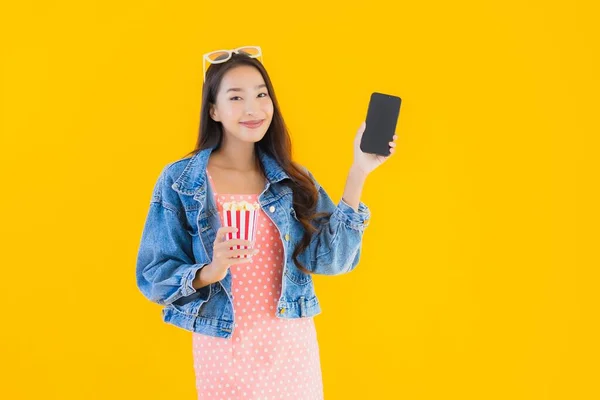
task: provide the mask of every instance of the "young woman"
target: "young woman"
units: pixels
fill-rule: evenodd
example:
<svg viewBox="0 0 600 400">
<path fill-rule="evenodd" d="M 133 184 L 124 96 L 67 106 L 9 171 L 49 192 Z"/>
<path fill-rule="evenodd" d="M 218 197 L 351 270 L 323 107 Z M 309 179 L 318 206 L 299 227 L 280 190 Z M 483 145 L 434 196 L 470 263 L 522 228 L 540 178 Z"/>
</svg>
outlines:
<svg viewBox="0 0 600 400">
<path fill-rule="evenodd" d="M 205 74 L 199 137 L 193 155 L 165 165 L 155 185 L 137 259 L 136 276 L 139 289 L 150 300 L 163 306 L 163 321 L 192 332 L 193 357 L 198 399 L 323 399 L 323 393 L 318 344 L 313 317 L 321 312 L 311 274 L 335 275 L 350 272 L 359 262 L 363 232 L 368 225 L 371 210 L 359 200 L 366 176 L 388 158 L 361 152 L 359 145 L 365 123 L 360 127 L 354 141 L 354 156 L 342 198 L 336 205 L 308 170 L 291 160 L 291 141 L 278 105 L 269 75 L 258 59 L 261 55 L 259 46 L 210 53 L 204 58 L 211 63 Z M 232 200 L 258 202 L 260 206 L 254 243 L 239 239 L 224 240 L 235 228 L 224 228 L 220 216 L 224 202 Z M 392 154 L 396 143 L 390 142 Z M 245 253 L 249 258 L 236 258 Z"/>
</svg>

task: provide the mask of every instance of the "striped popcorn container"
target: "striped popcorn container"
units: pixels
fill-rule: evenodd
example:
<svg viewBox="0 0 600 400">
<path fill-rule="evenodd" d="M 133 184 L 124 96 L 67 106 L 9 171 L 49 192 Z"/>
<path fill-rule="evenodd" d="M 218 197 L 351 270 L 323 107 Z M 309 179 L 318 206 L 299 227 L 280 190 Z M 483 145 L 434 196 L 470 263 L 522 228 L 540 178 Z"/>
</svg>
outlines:
<svg viewBox="0 0 600 400">
<path fill-rule="evenodd" d="M 221 217 L 223 226 L 239 228 L 237 232 L 233 232 L 227 233 L 225 241 L 233 239 L 254 240 L 255 235 L 260 204 L 256 202 L 252 203 L 244 201 L 231 201 L 224 203 Z M 247 249 L 249 246 L 241 245 L 230 246 L 230 250 L 239 249 Z M 235 258 L 248 258 L 248 255 L 243 255 L 240 257 L 239 255 Z"/>
</svg>

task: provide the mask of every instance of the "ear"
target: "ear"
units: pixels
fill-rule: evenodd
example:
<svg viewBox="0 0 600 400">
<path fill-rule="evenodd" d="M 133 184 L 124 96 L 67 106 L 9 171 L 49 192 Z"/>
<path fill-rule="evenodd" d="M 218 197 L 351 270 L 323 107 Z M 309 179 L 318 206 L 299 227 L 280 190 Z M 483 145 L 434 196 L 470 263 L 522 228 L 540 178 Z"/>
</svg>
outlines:
<svg viewBox="0 0 600 400">
<path fill-rule="evenodd" d="M 215 108 L 214 104 L 211 104 L 209 114 L 212 119 L 217 122 L 220 122 L 220 117 L 219 119 L 218 114 Z"/>
</svg>

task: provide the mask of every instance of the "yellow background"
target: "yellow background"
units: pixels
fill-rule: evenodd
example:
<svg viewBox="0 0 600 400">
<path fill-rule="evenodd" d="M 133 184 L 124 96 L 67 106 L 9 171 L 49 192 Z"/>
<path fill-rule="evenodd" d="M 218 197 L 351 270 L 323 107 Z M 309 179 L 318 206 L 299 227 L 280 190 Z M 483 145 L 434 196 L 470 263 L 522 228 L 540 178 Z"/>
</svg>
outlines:
<svg viewBox="0 0 600 400">
<path fill-rule="evenodd" d="M 163 166 L 190 151 L 195 143 L 199 120 L 203 53 L 210 50 L 260 44 L 294 143 L 294 158 L 309 168 L 337 203 L 341 197 L 352 158 L 352 140 L 365 117 L 369 94 L 375 90 L 402 96 L 397 153 L 368 178 L 361 198 L 372 210 L 372 220 L 364 238 L 363 259 L 353 274 L 315 278 L 323 313 L 316 318 L 326 399 L 599 399 L 598 196 L 598 107 L 599 79 L 597 13 L 592 1 L 510 1 L 364 2 L 191 2 L 20 2 L 2 6 L 1 172 L 2 248 L 0 283 L 2 302 L 0 398 L 7 399 L 195 399 L 190 333 L 162 323 L 159 306 L 148 302 L 136 288 L 134 272 L 138 246 L 154 183 Z"/>
</svg>

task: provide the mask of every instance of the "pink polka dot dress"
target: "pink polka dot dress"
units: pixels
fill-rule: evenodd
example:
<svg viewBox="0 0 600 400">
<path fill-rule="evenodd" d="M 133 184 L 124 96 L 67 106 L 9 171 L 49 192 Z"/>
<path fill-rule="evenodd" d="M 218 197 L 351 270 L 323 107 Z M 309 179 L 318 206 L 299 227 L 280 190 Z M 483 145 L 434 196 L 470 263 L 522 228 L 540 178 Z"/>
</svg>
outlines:
<svg viewBox="0 0 600 400">
<path fill-rule="evenodd" d="M 247 262 L 231 265 L 232 289 L 235 317 L 233 335 L 228 339 L 193 333 L 193 355 L 195 376 L 198 399 L 271 399 L 316 400 L 323 399 L 323 388 L 317 336 L 313 318 L 281 319 L 275 316 L 277 303 L 281 292 L 284 253 L 278 230 L 261 208 L 258 215 L 256 234 L 256 246 L 260 251 Z M 226 201 L 237 200 L 258 201 L 258 194 L 218 194 L 211 176 L 207 172 L 218 209 L 222 213 L 222 204 Z"/>
</svg>

